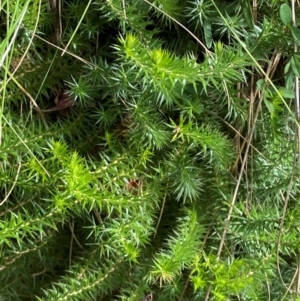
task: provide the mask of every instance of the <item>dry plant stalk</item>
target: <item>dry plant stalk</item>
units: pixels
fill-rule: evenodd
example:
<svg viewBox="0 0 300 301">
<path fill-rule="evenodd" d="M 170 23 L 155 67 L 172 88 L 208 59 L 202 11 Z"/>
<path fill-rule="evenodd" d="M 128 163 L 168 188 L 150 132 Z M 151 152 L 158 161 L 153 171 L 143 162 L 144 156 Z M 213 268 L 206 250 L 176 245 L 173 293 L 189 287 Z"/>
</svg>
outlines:
<svg viewBox="0 0 300 301">
<path fill-rule="evenodd" d="M 75 105 L 75 101 L 69 97 L 71 96 L 66 92 L 59 92 L 56 88 L 56 97 L 54 101 L 55 102 L 55 106 L 49 109 L 43 110 L 40 111 L 45 112 L 53 112 L 58 111 L 62 114 L 65 115 L 65 114 L 69 108 Z"/>
</svg>

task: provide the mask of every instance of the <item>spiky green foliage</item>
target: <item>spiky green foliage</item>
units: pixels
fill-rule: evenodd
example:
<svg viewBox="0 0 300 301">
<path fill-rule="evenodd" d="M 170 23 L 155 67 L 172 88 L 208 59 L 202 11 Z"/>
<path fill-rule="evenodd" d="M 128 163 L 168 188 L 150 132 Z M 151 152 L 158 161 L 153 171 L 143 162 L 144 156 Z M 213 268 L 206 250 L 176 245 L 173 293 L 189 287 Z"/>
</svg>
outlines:
<svg viewBox="0 0 300 301">
<path fill-rule="evenodd" d="M 294 116 L 293 78 L 299 75 L 300 58 L 293 43 L 300 44 L 299 31 L 292 22 L 292 12 L 287 1 L 260 1 L 259 6 L 253 8 L 250 1 L 156 0 L 74 0 L 54 1 L 19 0 L 1 2 L 0 49 L 1 54 L 0 175 L 0 300 L 115 300 L 138 301 L 153 292 L 153 301 L 181 300 L 296 300 L 300 289 L 296 284 L 299 262 L 299 177 L 297 149 L 297 120 Z M 299 8 L 295 9 L 297 21 L 299 17 Z"/>
</svg>

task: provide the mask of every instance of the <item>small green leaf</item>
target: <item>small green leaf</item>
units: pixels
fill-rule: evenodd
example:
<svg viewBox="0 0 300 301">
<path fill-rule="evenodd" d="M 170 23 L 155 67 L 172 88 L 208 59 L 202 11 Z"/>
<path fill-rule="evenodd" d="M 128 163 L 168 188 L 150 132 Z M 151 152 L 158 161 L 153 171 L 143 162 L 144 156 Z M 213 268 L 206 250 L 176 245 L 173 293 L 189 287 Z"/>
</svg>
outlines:
<svg viewBox="0 0 300 301">
<path fill-rule="evenodd" d="M 292 70 L 293 70 L 294 74 L 298 77 L 300 77 L 300 63 L 298 59 L 296 58 L 298 57 L 293 56 L 290 61 Z"/>
<path fill-rule="evenodd" d="M 293 90 L 289 89 L 285 88 L 287 87 L 278 86 L 276 87 L 277 89 L 284 98 L 289 98 L 291 99 L 295 97 L 295 94 Z M 269 92 L 274 95 L 277 94 L 274 88 L 272 87 L 271 87 L 267 90 L 271 91 Z"/>
<path fill-rule="evenodd" d="M 282 92 L 282 96 L 285 98 L 289 98 L 293 99 L 295 96 L 295 94 L 293 90 L 288 89 L 284 87 L 280 87 L 280 91 Z"/>
<path fill-rule="evenodd" d="M 290 6 L 284 3 L 284 4 L 281 5 L 280 10 L 280 18 L 282 22 L 286 25 L 290 25 L 292 21 L 292 12 Z"/>
<path fill-rule="evenodd" d="M 207 48 L 211 48 L 212 44 L 212 35 L 211 22 L 207 21 L 204 21 L 203 28 L 204 26 L 204 32 L 205 40 Z"/>
<path fill-rule="evenodd" d="M 263 91 L 266 87 L 266 83 L 264 79 L 261 79 L 257 81 L 257 86 L 260 91 Z"/>
<path fill-rule="evenodd" d="M 223 45 L 219 40 L 215 45 L 215 51 L 216 55 L 221 55 L 223 51 Z"/>
<path fill-rule="evenodd" d="M 290 71 L 285 77 L 285 84 L 286 88 L 291 89 L 292 89 L 294 82 L 294 74 L 291 69 L 291 73 Z"/>
<path fill-rule="evenodd" d="M 275 109 L 273 103 L 268 100 L 265 98 L 263 98 L 265 104 L 267 108 L 271 115 L 272 114 L 273 114 Z"/>
<path fill-rule="evenodd" d="M 300 29 L 296 28 L 297 27 L 292 27 L 291 29 L 296 43 L 299 45 L 300 45 Z"/>
<path fill-rule="evenodd" d="M 286 64 L 284 68 L 284 74 L 287 75 L 290 70 L 291 66 L 291 64 L 290 59 Z"/>
</svg>

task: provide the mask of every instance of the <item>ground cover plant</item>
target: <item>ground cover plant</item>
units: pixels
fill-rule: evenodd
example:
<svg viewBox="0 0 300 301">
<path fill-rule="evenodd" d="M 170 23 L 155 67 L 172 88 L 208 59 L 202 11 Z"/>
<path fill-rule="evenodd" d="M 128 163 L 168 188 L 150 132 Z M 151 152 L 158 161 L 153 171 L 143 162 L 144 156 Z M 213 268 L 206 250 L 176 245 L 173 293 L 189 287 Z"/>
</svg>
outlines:
<svg viewBox="0 0 300 301">
<path fill-rule="evenodd" d="M 299 300 L 300 282 L 299 224 L 300 216 L 299 189 L 299 94 L 300 57 L 298 49 L 300 38 L 298 1 L 146 0 L 5 0 L 0 3 L 0 65 L 1 69 L 0 152 L 0 300 L 103 300 L 142 301 L 243 300 Z"/>
</svg>

